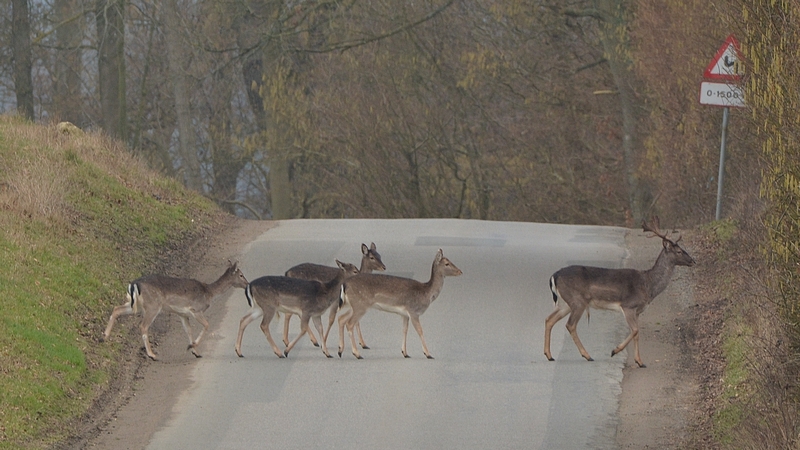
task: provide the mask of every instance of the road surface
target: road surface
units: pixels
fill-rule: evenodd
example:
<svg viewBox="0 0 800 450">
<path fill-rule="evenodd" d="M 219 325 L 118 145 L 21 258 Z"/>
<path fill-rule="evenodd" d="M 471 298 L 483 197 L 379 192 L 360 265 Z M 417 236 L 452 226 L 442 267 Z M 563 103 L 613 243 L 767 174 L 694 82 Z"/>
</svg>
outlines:
<svg viewBox="0 0 800 450">
<path fill-rule="evenodd" d="M 624 246 L 626 229 L 485 221 L 404 219 L 400 220 L 297 220 L 281 222 L 247 246 L 241 267 L 250 280 L 263 275 L 282 275 L 287 268 L 304 261 L 334 265 L 334 259 L 360 264 L 360 244 L 375 242 L 389 273 L 427 281 L 438 248 L 464 272 L 460 277 L 446 278 L 441 295 L 420 319 L 434 360 L 425 359 L 417 333 L 410 327 L 408 338 L 409 360 L 401 355 L 402 324 L 399 316 L 372 309 L 361 321 L 364 336 L 371 349 L 362 351 L 363 361 L 353 358 L 346 338 L 343 356 L 329 359 L 305 337 L 285 360 L 276 358 L 255 321 L 245 330 L 241 359 L 233 352 L 239 321 L 248 309 L 243 291 L 235 290 L 226 303 L 226 312 L 214 339 L 203 342 L 203 357 L 192 370 L 192 387 L 179 397 L 170 420 L 154 434 L 147 449 L 202 448 L 206 449 L 295 448 L 385 449 L 588 448 L 616 448 L 615 436 L 622 370 L 626 353 L 611 359 L 610 352 L 628 333 L 621 315 L 593 309 L 591 323 L 584 318 L 577 329 L 594 363 L 582 359 L 561 322 L 554 327 L 552 349 L 556 362 L 548 362 L 542 354 L 544 319 L 554 308 L 547 281 L 554 271 L 571 263 L 624 268 L 628 252 Z M 339 333 L 334 328 L 327 342 L 332 355 L 336 354 Z M 279 341 L 283 320 L 272 320 L 272 335 Z M 299 331 L 299 319 L 293 318 L 290 339 Z"/>
</svg>

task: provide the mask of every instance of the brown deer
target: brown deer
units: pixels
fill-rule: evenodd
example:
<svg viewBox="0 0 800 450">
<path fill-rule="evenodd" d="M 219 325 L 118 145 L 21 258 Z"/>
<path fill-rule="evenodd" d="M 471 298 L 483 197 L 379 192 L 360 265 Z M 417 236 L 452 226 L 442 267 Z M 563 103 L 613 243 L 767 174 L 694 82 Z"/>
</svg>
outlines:
<svg viewBox="0 0 800 450">
<path fill-rule="evenodd" d="M 556 308 L 546 319 L 545 330 L 544 353 L 548 360 L 553 361 L 550 349 L 551 330 L 556 323 L 569 314 L 566 326 L 582 356 L 588 361 L 594 361 L 583 346 L 577 334 L 577 325 L 584 312 L 591 308 L 617 310 L 622 312 L 630 329 L 630 335 L 610 353 L 612 357 L 621 352 L 633 339 L 635 352 L 635 361 L 639 367 L 646 367 L 640 358 L 638 340 L 639 334 L 638 317 L 649 303 L 664 290 L 670 282 L 675 266 L 693 266 L 696 261 L 678 245 L 679 238 L 673 242 L 660 232 L 658 217 L 654 217 L 650 226 L 643 220 L 642 224 L 644 232 L 651 232 L 662 239 L 663 248 L 652 268 L 648 270 L 622 269 L 612 269 L 582 266 L 571 266 L 560 269 L 550 279 L 550 287 Z"/>
<path fill-rule="evenodd" d="M 426 345 L 419 318 L 437 297 L 441 291 L 445 276 L 459 276 L 463 273 L 443 255 L 443 250 L 439 249 L 432 265 L 430 281 L 424 283 L 408 278 L 378 274 L 361 274 L 346 281 L 342 286 L 340 300 L 340 308 L 347 304 L 351 308 L 339 316 L 339 356 L 341 357 L 344 346 L 344 328 L 346 324 L 350 337 L 353 355 L 359 359 L 363 359 L 356 346 L 353 330 L 370 307 L 401 315 L 403 319 L 403 333 L 402 354 L 408 359 L 406 348 L 408 325 L 410 319 L 421 340 L 424 353 L 428 359 L 433 359 Z"/>
<path fill-rule="evenodd" d="M 211 284 L 206 284 L 193 279 L 168 277 L 163 275 L 153 275 L 142 277 L 130 283 L 128 287 L 126 303 L 114 308 L 102 340 L 107 340 L 118 317 L 136 313 L 141 309 L 143 315 L 140 327 L 147 355 L 154 360 L 158 359 L 151 348 L 148 337 L 148 330 L 153 321 L 163 309 L 178 315 L 189 338 L 189 349 L 197 358 L 201 357 L 196 349 L 209 324 L 204 315 L 213 299 L 224 294 L 231 288 L 246 288 L 248 282 L 236 263 L 229 262 L 229 266 L 220 278 Z M 194 317 L 203 327 L 197 338 L 193 340 L 189 317 Z"/>
<path fill-rule="evenodd" d="M 298 278 L 308 280 L 314 280 L 324 284 L 336 277 L 340 269 L 333 267 L 310 263 L 304 263 L 293 267 L 286 271 L 285 276 L 294 278 Z M 359 273 L 372 273 L 373 270 L 382 271 L 387 269 L 382 261 L 380 255 L 377 251 L 374 241 L 369 247 L 362 243 L 361 245 L 362 257 Z M 336 301 L 330 308 L 328 327 L 322 338 L 326 341 L 331 328 L 336 316 L 338 308 L 338 304 Z M 284 318 L 283 341 L 285 345 L 289 345 L 288 334 L 290 320 L 293 314 L 291 313 L 286 313 Z M 361 332 L 360 325 L 357 325 L 359 340 L 361 347 L 365 349 L 369 348 L 365 343 Z M 314 334 L 309 329 L 308 333 L 313 345 L 320 347 L 315 338 Z"/>
<path fill-rule="evenodd" d="M 324 284 L 320 282 L 282 276 L 269 276 L 261 277 L 253 281 L 246 287 L 245 292 L 250 309 L 241 319 L 235 349 L 237 356 L 242 357 L 241 344 L 246 327 L 254 320 L 261 318 L 261 328 L 274 352 L 280 358 L 286 357 L 294 346 L 305 333 L 310 332 L 309 323 L 312 318 L 318 331 L 322 337 L 321 315 L 337 301 L 340 288 L 344 280 L 359 273 L 354 265 L 337 261 L 339 272 L 335 278 Z M 278 311 L 295 314 L 301 316 L 301 332 L 293 341 L 288 344 L 283 352 L 278 349 L 270 333 L 269 324 Z M 322 339 L 322 352 L 330 358 L 324 338 Z"/>
</svg>

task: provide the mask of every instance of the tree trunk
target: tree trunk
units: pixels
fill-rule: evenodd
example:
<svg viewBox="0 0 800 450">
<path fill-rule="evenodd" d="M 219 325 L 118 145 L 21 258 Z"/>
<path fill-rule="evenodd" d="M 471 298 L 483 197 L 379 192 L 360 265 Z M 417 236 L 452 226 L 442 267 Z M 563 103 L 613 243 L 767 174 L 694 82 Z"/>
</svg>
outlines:
<svg viewBox="0 0 800 450">
<path fill-rule="evenodd" d="M 96 7 L 96 21 L 98 37 L 98 79 L 102 125 L 107 134 L 115 138 L 125 141 L 127 136 L 125 66 L 124 43 L 124 0 L 97 0 Z"/>
<path fill-rule="evenodd" d="M 637 171 L 638 161 L 638 153 L 642 144 L 638 129 L 639 114 L 644 109 L 637 97 L 635 89 L 636 80 L 630 54 L 630 44 L 627 32 L 627 15 L 625 0 L 598 0 L 597 5 L 603 17 L 600 23 L 600 36 L 604 52 L 608 60 L 609 68 L 618 92 L 622 117 L 623 137 L 621 142 L 626 181 L 628 188 L 628 199 L 631 216 L 634 224 L 643 219 L 644 198 L 643 187 L 639 179 Z"/>
<path fill-rule="evenodd" d="M 82 33 L 80 27 L 80 20 L 83 16 L 75 12 L 80 10 L 80 6 L 76 0 L 54 0 L 54 6 L 58 27 L 56 31 L 56 39 L 58 43 L 57 58 L 55 62 L 55 72 L 54 99 L 55 116 L 62 121 L 68 121 L 81 127 L 85 126 L 81 114 L 82 108 L 80 89 L 81 58 L 82 56 L 81 47 Z"/>
<path fill-rule="evenodd" d="M 244 158 L 234 150 L 231 138 L 231 99 L 233 95 L 233 85 L 222 70 L 214 72 L 214 90 L 208 107 L 213 113 L 209 118 L 209 136 L 211 143 L 210 151 L 213 165 L 213 173 L 212 196 L 220 206 L 231 214 L 235 214 L 235 206 L 232 202 L 236 201 L 238 176 L 245 164 Z"/>
<path fill-rule="evenodd" d="M 189 94 L 188 79 L 186 73 L 188 49 L 181 45 L 181 36 L 180 32 L 182 28 L 178 11 L 177 0 L 168 0 L 163 3 L 164 28 L 167 47 L 168 68 L 173 90 L 179 137 L 179 148 L 177 153 L 181 155 L 182 163 L 182 170 L 186 186 L 198 192 L 203 192 L 203 182 L 200 167 L 194 130 L 192 126 L 192 114 Z"/>
<path fill-rule="evenodd" d="M 31 47 L 29 13 L 28 0 L 12 0 L 12 41 L 14 65 L 14 82 L 18 113 L 32 122 L 34 119 L 34 102 L 33 95 Z"/>
</svg>

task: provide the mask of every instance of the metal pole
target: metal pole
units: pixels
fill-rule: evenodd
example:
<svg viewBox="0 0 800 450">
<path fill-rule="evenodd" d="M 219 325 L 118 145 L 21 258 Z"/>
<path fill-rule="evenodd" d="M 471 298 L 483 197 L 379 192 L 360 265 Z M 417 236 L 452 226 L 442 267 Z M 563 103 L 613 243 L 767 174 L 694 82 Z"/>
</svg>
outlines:
<svg viewBox="0 0 800 450">
<path fill-rule="evenodd" d="M 726 144 L 726 132 L 729 114 L 729 107 L 724 107 L 723 111 L 723 115 L 721 139 L 720 156 L 718 180 L 717 198 L 715 220 L 720 220 L 721 214 L 721 202 L 723 185 L 724 173 L 725 150 Z"/>
</svg>

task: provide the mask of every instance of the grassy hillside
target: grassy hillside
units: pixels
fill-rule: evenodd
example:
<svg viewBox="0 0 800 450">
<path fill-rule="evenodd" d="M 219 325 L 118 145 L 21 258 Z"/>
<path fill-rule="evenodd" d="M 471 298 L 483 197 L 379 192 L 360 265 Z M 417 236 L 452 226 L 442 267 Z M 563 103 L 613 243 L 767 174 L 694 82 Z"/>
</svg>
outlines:
<svg viewBox="0 0 800 450">
<path fill-rule="evenodd" d="M 150 171 L 124 149 L 96 134 L 58 132 L 57 126 L 37 126 L 11 116 L 0 116 L 0 295 L 0 448 L 44 447 L 64 436 L 60 423 L 83 414 L 105 387 L 122 360 L 119 354 L 125 344 L 118 341 L 98 343 L 112 307 L 122 302 L 127 282 L 153 269 L 170 249 L 192 240 L 197 234 L 211 226 L 221 213 L 211 202 L 182 188 L 181 184 Z"/>
</svg>

